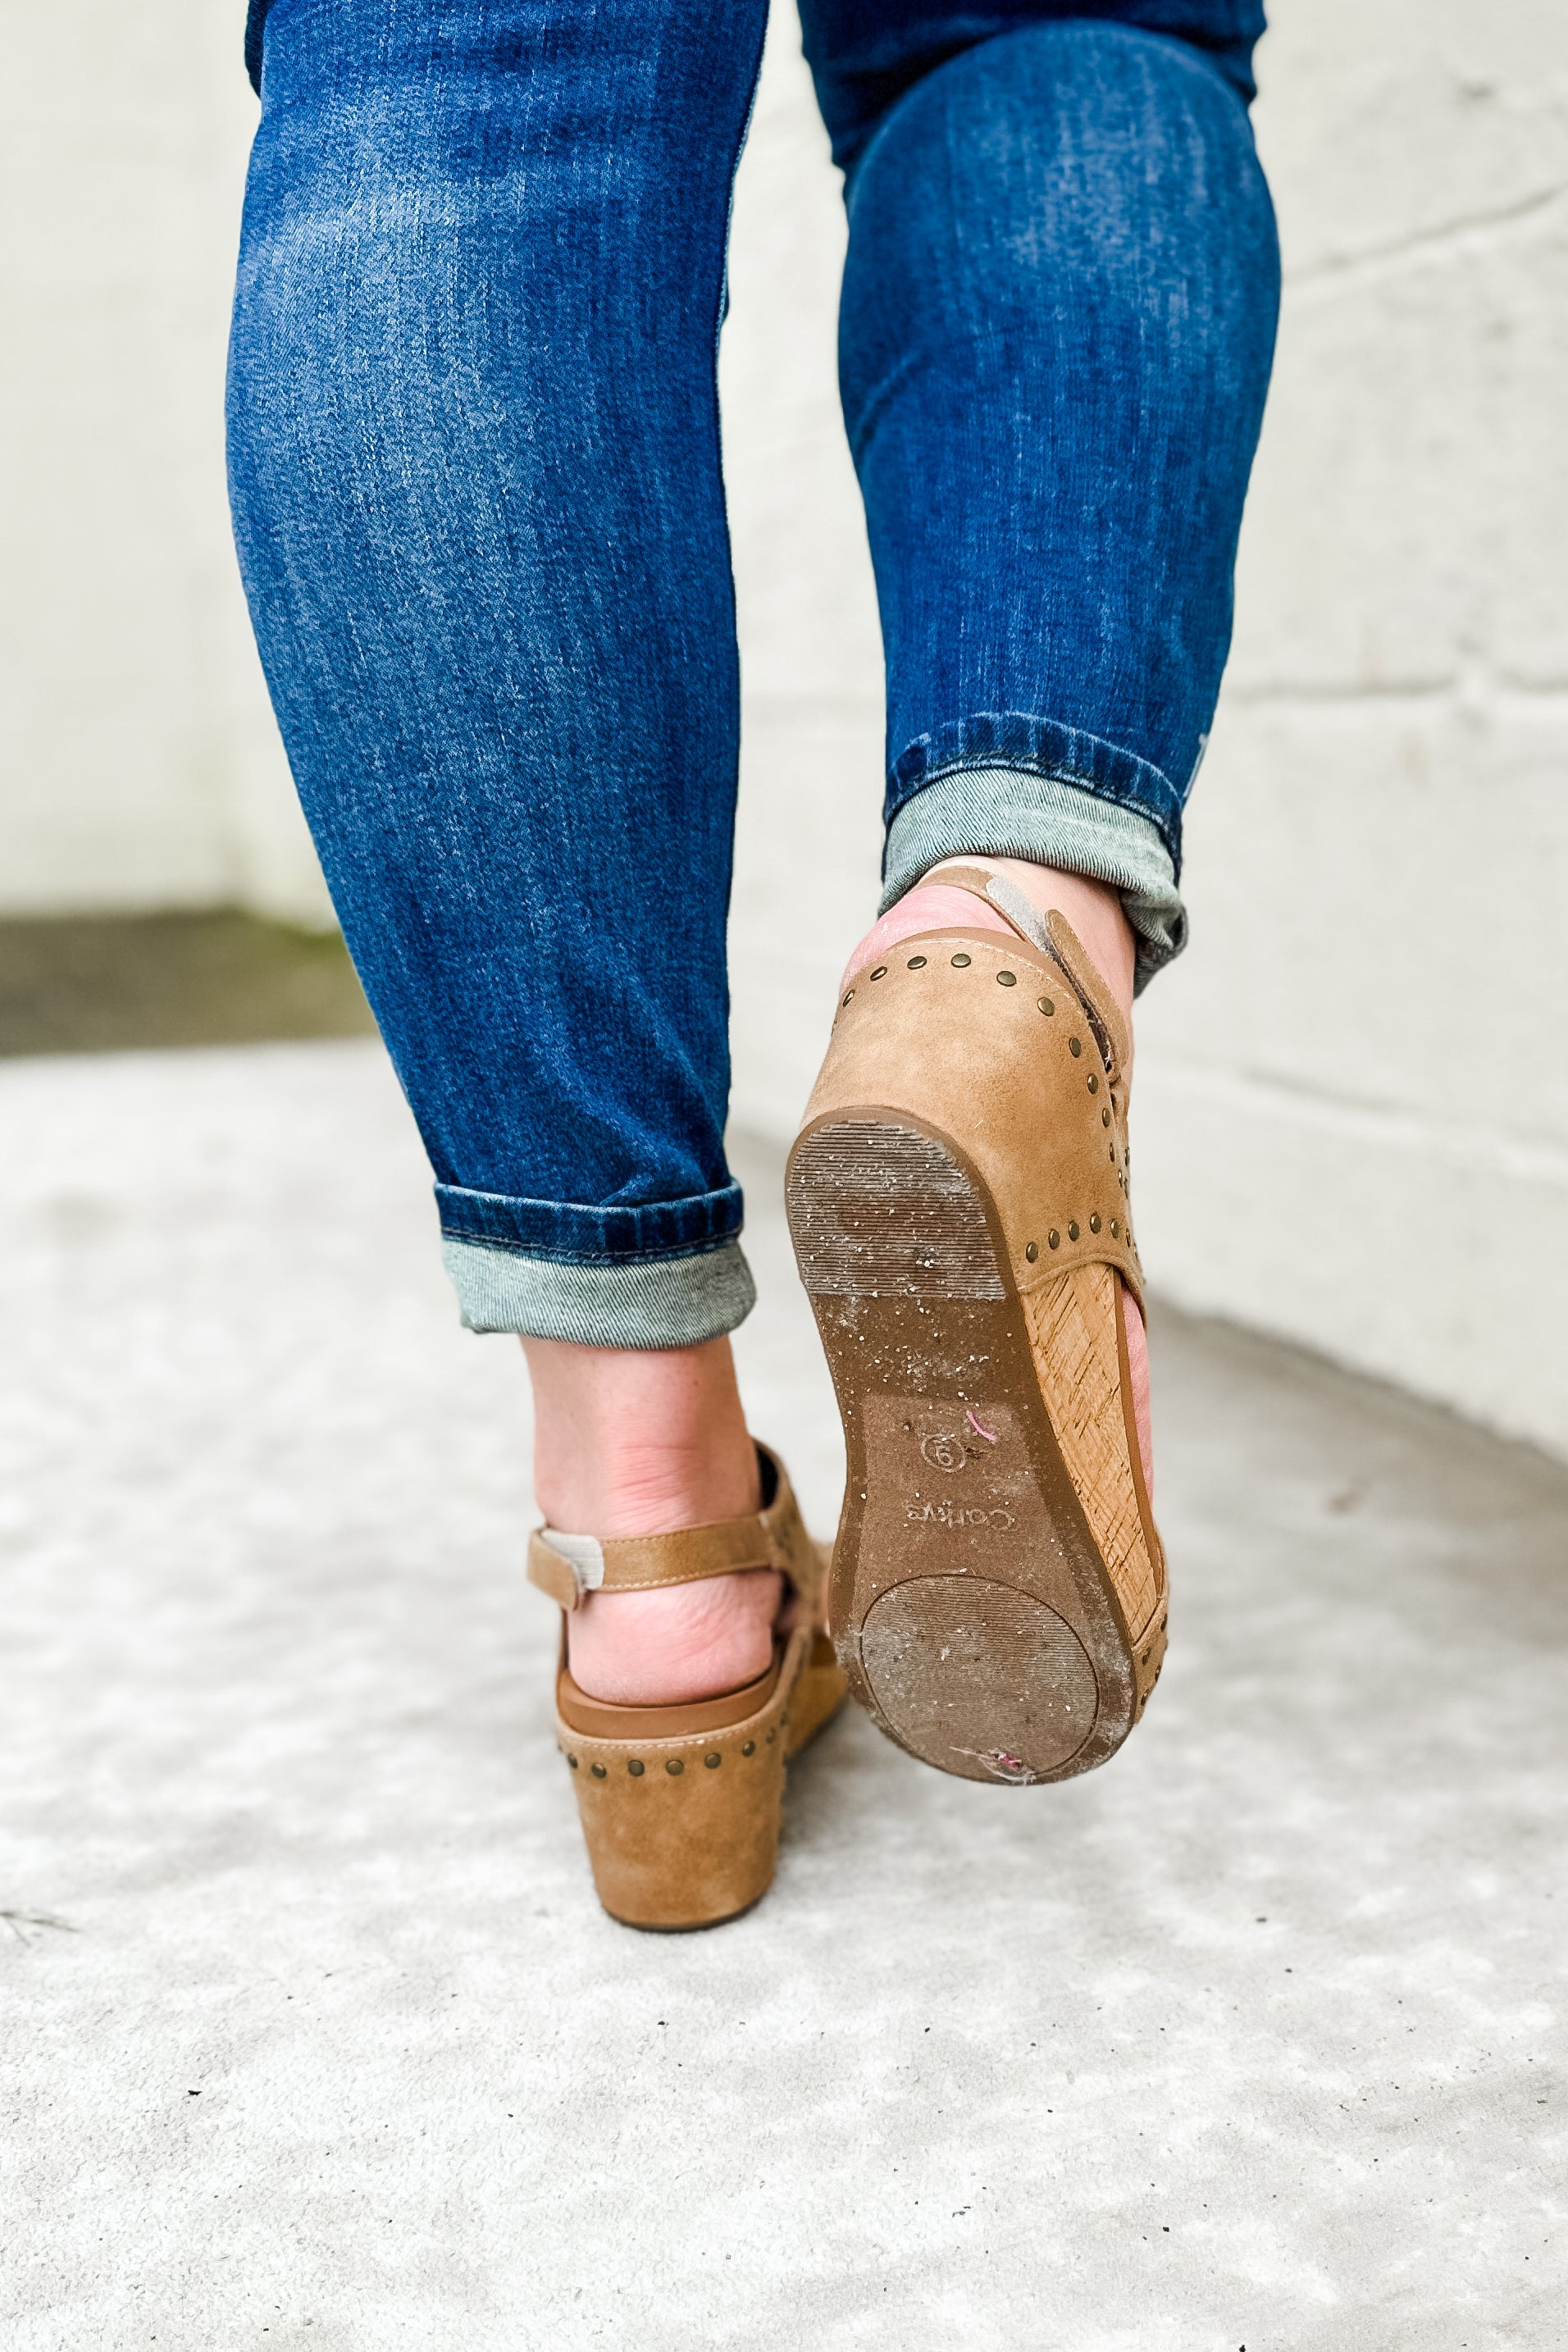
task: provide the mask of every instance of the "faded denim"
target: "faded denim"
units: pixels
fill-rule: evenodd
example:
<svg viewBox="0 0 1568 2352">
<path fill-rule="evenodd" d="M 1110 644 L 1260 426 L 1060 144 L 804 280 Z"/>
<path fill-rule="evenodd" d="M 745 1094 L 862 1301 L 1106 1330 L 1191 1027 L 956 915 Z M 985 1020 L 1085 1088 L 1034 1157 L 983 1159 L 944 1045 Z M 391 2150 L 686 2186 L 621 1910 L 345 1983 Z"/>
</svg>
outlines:
<svg viewBox="0 0 1568 2352">
<path fill-rule="evenodd" d="M 279 720 L 350 946 L 434 1164 L 446 1257 L 470 1324 L 622 1346 L 678 1346 L 734 1327 L 752 1297 L 722 1139 L 729 1080 L 724 947 L 740 715 L 714 373 L 731 189 L 760 60 L 766 0 L 272 0 L 249 28 L 263 101 L 246 205 L 230 370 L 230 481 L 242 569 Z M 1235 541 L 1268 373 L 1279 280 L 1272 216 L 1245 115 L 1258 12 L 1237 0 L 964 13 L 902 0 L 808 0 L 806 46 L 847 183 L 850 226 L 839 354 L 846 420 L 865 499 L 888 656 L 888 892 L 956 852 L 1032 855 L 1119 886 L 1151 971 L 1181 944 L 1181 821 L 1228 650 Z"/>
</svg>

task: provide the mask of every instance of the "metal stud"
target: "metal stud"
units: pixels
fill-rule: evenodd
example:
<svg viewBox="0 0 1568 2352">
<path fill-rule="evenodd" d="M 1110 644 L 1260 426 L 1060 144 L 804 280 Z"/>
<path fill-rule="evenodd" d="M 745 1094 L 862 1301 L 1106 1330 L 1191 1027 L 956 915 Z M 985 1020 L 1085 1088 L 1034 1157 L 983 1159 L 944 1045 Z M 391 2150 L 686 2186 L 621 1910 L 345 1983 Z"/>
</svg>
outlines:
<svg viewBox="0 0 1568 2352">
<path fill-rule="evenodd" d="M 1047 1234 L 1047 1244 L 1053 1251 L 1059 1247 L 1060 1240 L 1060 1234 L 1055 1229 L 1051 1229 Z"/>
<path fill-rule="evenodd" d="M 965 968 L 971 965 L 972 958 L 966 953 L 962 952 L 954 954 L 951 960 L 952 966 L 956 968 Z"/>
<path fill-rule="evenodd" d="M 1098 1213 L 1093 1213 L 1089 1222 L 1091 1234 L 1097 1234 L 1101 1231 L 1101 1220 Z"/>
<path fill-rule="evenodd" d="M 1097 1076 L 1091 1074 L 1088 1079 L 1087 1084 L 1088 1090 L 1091 1095 L 1097 1093 L 1099 1089 L 1099 1080 Z"/>
<path fill-rule="evenodd" d="M 606 1768 L 601 1764 L 594 1763 L 590 1768 L 593 1777 L 602 1780 L 607 1777 Z"/>
<path fill-rule="evenodd" d="M 1102 1107 L 1101 1113 L 1102 1127 L 1109 1128 L 1111 1121 L 1111 1113 L 1109 1107 Z"/>
<path fill-rule="evenodd" d="M 715 1752 L 706 1756 L 704 1759 L 705 1768 L 710 1769 L 718 1769 L 721 1763 L 721 1754 Z"/>
<path fill-rule="evenodd" d="M 1076 1243 L 1080 1238 L 1080 1228 L 1076 1221 L 1071 1221 L 1068 1225 L 1068 1232 L 1069 1241 Z"/>
<path fill-rule="evenodd" d="M 1031 1240 L 1026 1245 L 1025 1254 L 1027 1261 L 1032 1264 L 1037 1259 L 1038 1252 L 1038 1245 L 1037 1242 Z"/>
<path fill-rule="evenodd" d="M 872 982 L 877 981 L 885 976 L 889 968 L 884 965 L 878 967 L 872 971 L 869 977 Z"/>
<path fill-rule="evenodd" d="M 776 1729 L 770 1729 L 765 1736 L 767 1744 L 773 1744 L 776 1738 Z"/>
<path fill-rule="evenodd" d="M 743 1744 L 741 1753 L 745 1757 L 751 1757 L 755 1751 L 755 1741 L 749 1740 Z"/>
<path fill-rule="evenodd" d="M 628 1761 L 627 1767 L 628 1774 L 633 1777 L 640 1777 L 644 1774 L 645 1767 L 642 1760 L 634 1759 Z"/>
<path fill-rule="evenodd" d="M 1003 970 L 996 973 L 997 983 L 1005 987 L 1014 987 L 1016 983 L 1016 975 L 1009 971 Z"/>
<path fill-rule="evenodd" d="M 579 1759 L 576 1755 L 568 1753 L 567 1759 L 570 1768 L 574 1770 L 579 1769 Z"/>
<path fill-rule="evenodd" d="M 1037 1009 L 1045 1015 L 1048 1017 L 1054 1015 L 1054 1002 L 1047 997 L 1043 997 L 1037 1001 Z"/>
<path fill-rule="evenodd" d="M 846 992 L 841 1001 L 841 1009 L 847 1006 L 848 1003 L 852 1001 L 855 991 L 851 989 Z"/>
<path fill-rule="evenodd" d="M 1069 1040 L 1069 1051 L 1075 1058 L 1081 1055 L 1082 1047 L 1080 1039 L 1074 1037 Z"/>
<path fill-rule="evenodd" d="M 1118 1238 L 1120 1232 L 1118 1221 L 1112 1219 L 1110 1226 L 1110 1232 L 1112 1238 Z"/>
<path fill-rule="evenodd" d="M 928 959 L 923 955 L 919 955 L 908 961 L 907 969 L 912 971 L 921 970 L 927 966 Z"/>
<path fill-rule="evenodd" d="M 679 1776 L 684 1771 L 684 1762 L 679 1759 L 668 1759 L 666 1763 L 666 1772 L 671 1776 Z"/>
</svg>

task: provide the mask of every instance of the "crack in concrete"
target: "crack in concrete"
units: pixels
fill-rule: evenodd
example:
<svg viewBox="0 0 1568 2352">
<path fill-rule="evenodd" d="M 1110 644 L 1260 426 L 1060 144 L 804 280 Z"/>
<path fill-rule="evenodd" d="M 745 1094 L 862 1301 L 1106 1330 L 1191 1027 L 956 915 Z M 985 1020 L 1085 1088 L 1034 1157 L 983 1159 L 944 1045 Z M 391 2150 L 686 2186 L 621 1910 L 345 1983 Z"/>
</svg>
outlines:
<svg viewBox="0 0 1568 2352">
<path fill-rule="evenodd" d="M 1568 184 L 1558 184 L 1491 211 L 1444 222 L 1355 253 L 1329 254 L 1313 262 L 1284 270 L 1283 283 L 1287 290 L 1309 289 L 1374 272 L 1387 264 L 1446 248 L 1460 249 L 1468 239 L 1507 229 L 1546 210 L 1568 194 Z"/>
<path fill-rule="evenodd" d="M 0 1908 L 0 1920 L 16 1941 L 28 1946 L 39 1939 L 37 1934 L 29 1931 L 50 1931 L 73 1934 L 81 1932 L 73 1924 L 53 1915 L 30 1913 L 8 1908 Z"/>
</svg>

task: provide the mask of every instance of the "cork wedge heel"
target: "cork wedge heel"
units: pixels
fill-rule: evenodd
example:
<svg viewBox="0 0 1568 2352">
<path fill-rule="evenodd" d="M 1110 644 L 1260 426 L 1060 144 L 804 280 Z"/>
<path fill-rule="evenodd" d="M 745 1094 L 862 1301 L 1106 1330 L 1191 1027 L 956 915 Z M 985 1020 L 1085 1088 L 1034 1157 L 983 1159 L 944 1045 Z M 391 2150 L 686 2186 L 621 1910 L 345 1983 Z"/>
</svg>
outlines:
<svg viewBox="0 0 1568 2352">
<path fill-rule="evenodd" d="M 1143 1295 L 1128 1202 L 1125 1025 L 1104 982 L 1062 917 L 1041 918 L 1021 893 L 981 869 L 946 867 L 935 877 L 986 896 L 1018 933 L 949 928 L 906 939 L 844 991 L 827 1056 L 788 1165 L 787 1204 L 798 1265 L 830 1363 L 846 1433 L 849 1477 L 830 1580 L 829 1617 L 852 1692 L 895 1742 L 949 1773 L 1010 1786 L 1052 1781 L 1086 1771 L 1111 1756 L 1139 1719 L 1160 1672 L 1167 1633 L 1166 1567 L 1141 1466 L 1120 1287 Z"/>
<path fill-rule="evenodd" d="M 781 1570 L 791 1589 L 770 1667 L 757 1681 L 714 1698 L 679 1706 L 625 1706 L 596 1701 L 577 1688 L 568 1668 L 564 1613 L 556 1688 L 556 1738 L 573 1780 L 596 1892 L 605 1909 L 626 1926 L 672 1932 L 715 1926 L 750 1908 L 767 1891 L 774 1875 L 787 1763 L 828 1721 L 846 1696 L 846 1682 L 822 1623 L 826 1553 L 807 1537 L 782 1464 L 759 1444 L 764 1504 L 757 1516 L 649 1537 L 599 1540 L 542 1528 L 530 1540 L 529 1578 L 568 1612 L 590 1591 L 647 1590 L 754 1568 Z"/>
</svg>

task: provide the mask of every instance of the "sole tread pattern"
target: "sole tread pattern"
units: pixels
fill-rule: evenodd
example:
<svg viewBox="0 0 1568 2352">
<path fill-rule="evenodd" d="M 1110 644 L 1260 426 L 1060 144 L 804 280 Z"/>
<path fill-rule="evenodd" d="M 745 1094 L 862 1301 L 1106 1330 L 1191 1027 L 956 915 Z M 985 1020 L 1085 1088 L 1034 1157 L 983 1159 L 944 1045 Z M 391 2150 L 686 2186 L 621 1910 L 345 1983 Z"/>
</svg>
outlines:
<svg viewBox="0 0 1568 2352">
<path fill-rule="evenodd" d="M 1052 1368 L 1043 1385 L 1028 1315 L 1010 1279 L 998 1227 L 983 1183 L 951 1139 L 891 1112 L 830 1116 L 805 1132 L 791 1157 L 787 1204 L 802 1278 L 811 1297 L 843 1412 L 851 1473 L 834 1565 L 830 1614 L 852 1688 L 880 1726 L 916 1756 L 959 1776 L 1014 1786 L 1064 1778 L 1103 1761 L 1124 1738 L 1148 1695 L 1127 1637 L 1128 1612 L 1100 1543 L 1102 1529 L 1138 1606 L 1154 1584 L 1130 1478 L 1132 1523 L 1117 1491 L 1087 1512 L 1084 1486 L 1111 1438 L 1102 1345 L 1095 1351 L 1093 1297 L 1054 1297 L 1044 1328 Z M 1067 1400 L 1058 1431 L 1051 1401 L 1058 1387 Z"/>
</svg>

